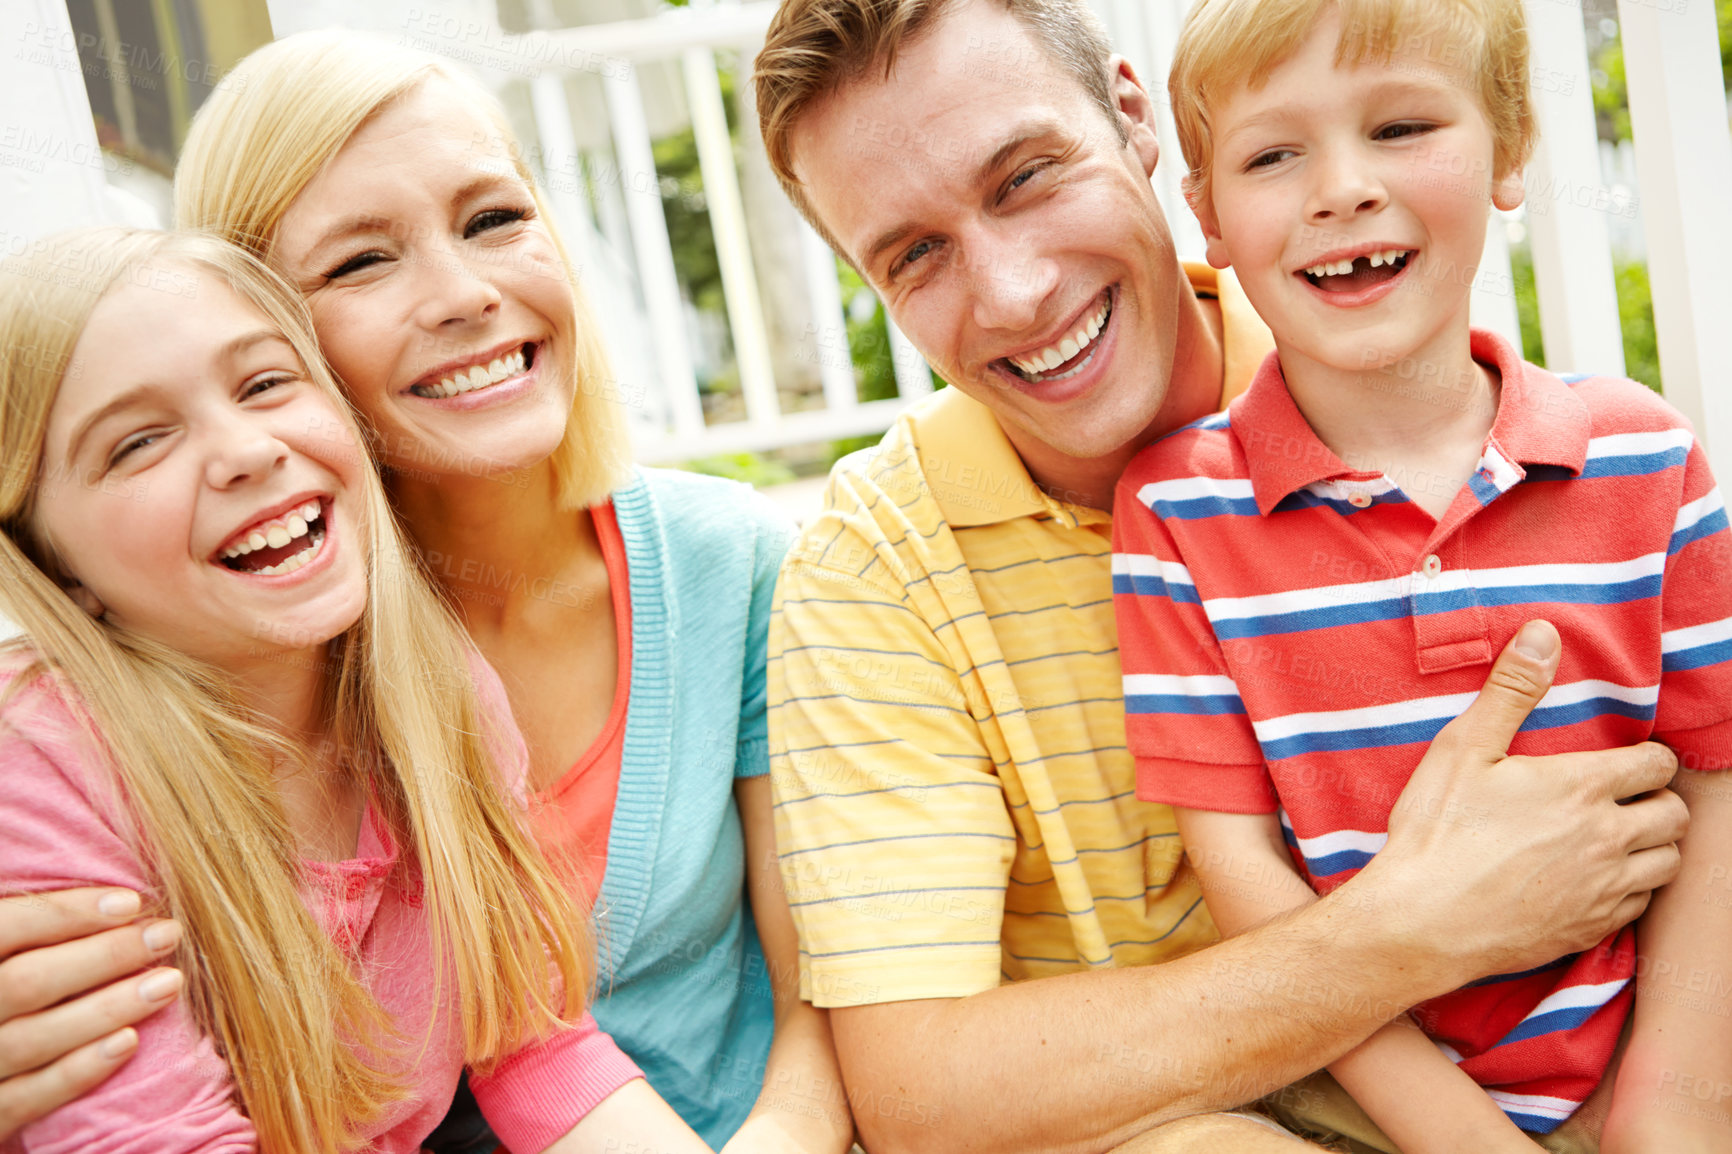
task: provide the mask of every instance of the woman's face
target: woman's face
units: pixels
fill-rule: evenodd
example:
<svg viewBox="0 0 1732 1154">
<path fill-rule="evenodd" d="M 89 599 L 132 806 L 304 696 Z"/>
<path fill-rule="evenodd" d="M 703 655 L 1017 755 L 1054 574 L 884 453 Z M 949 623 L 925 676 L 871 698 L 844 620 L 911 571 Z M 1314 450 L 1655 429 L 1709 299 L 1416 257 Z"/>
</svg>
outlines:
<svg viewBox="0 0 1732 1154">
<path fill-rule="evenodd" d="M 358 409 L 377 433 L 380 457 L 413 479 L 489 475 L 535 465 L 548 457 L 562 438 L 574 390 L 574 303 L 571 287 L 550 233 L 495 126 L 473 109 L 458 87 L 435 75 L 369 120 L 290 206 L 279 227 L 272 261 L 306 297 L 323 351 Z"/>
</svg>

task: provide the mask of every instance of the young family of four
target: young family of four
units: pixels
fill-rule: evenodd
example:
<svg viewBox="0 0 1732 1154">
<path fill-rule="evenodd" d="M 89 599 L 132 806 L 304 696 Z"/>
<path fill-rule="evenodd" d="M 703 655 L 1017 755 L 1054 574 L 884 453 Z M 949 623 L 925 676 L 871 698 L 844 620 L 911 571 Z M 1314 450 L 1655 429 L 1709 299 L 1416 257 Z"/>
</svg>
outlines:
<svg viewBox="0 0 1732 1154">
<path fill-rule="evenodd" d="M 51 238 L 0 269 L 0 598 L 23 632 L 0 673 L 0 1138 L 24 1150 L 741 1151 L 1063 1150 L 1702 1151 L 1732 1149 L 1732 1118 L 1699 1090 L 1732 1084 L 1732 902 L 1715 900 L 1732 864 L 1732 535 L 1700 448 L 1676 413 L 1629 381 L 1555 378 L 1466 320 L 1490 206 L 1516 205 L 1534 130 L 1517 0 L 1201 0 L 1185 23 L 1170 92 L 1211 268 L 1180 264 L 1154 191 L 1156 101 L 1078 0 L 786 0 L 756 61 L 759 128 L 786 191 L 951 385 L 833 472 L 824 511 L 796 536 L 743 486 L 629 466 L 616 396 L 568 264 L 497 103 L 451 65 L 347 33 L 293 36 L 251 55 L 197 116 L 175 180 L 176 234 L 94 230 Z"/>
</svg>

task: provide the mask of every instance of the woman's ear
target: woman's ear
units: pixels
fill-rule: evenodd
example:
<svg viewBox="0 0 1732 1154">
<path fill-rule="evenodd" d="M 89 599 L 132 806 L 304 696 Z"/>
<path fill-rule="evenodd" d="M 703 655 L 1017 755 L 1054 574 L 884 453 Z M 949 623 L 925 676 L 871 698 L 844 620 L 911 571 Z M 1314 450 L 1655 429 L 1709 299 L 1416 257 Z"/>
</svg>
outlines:
<svg viewBox="0 0 1732 1154">
<path fill-rule="evenodd" d="M 100 620 L 105 612 L 105 608 L 95 594 L 86 587 L 75 581 L 69 581 L 64 587 L 69 597 L 93 618 Z"/>
</svg>

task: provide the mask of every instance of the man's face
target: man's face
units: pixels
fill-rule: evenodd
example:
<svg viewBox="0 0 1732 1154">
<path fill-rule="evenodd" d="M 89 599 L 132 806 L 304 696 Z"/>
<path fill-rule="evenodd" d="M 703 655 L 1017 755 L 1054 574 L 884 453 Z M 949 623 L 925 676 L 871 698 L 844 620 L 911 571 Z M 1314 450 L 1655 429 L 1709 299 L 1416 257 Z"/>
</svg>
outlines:
<svg viewBox="0 0 1732 1154">
<path fill-rule="evenodd" d="M 1172 369 L 1179 302 L 1188 291 L 1149 181 L 1157 154 L 1151 108 L 1127 71 L 1113 75 L 1128 143 L 1076 79 L 1056 65 L 1021 23 L 990 0 L 966 0 L 899 53 L 889 79 L 873 70 L 812 107 L 793 130 L 793 163 L 816 213 L 887 303 L 892 317 L 944 379 L 991 408 L 1020 450 L 1035 442 L 1072 458 L 1100 458 L 1139 441 L 1158 421 Z"/>
</svg>

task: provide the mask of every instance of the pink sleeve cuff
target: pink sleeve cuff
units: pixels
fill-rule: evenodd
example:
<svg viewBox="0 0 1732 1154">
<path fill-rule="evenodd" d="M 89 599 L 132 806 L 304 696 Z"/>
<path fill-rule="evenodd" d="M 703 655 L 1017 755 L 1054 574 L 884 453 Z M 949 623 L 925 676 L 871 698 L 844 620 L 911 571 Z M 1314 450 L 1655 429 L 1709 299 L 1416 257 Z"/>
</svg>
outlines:
<svg viewBox="0 0 1732 1154">
<path fill-rule="evenodd" d="M 591 1109 L 628 1082 L 644 1075 L 587 1013 L 576 1026 L 510 1055 L 485 1077 L 471 1072 L 470 1086 L 486 1120 L 505 1147 L 517 1154 L 538 1154 L 574 1127 Z"/>
<path fill-rule="evenodd" d="M 1276 812 L 1278 802 L 1266 765 L 1262 763 L 1235 765 L 1192 762 L 1160 757 L 1136 756 L 1137 799 L 1210 812 L 1261 814 Z"/>
</svg>

